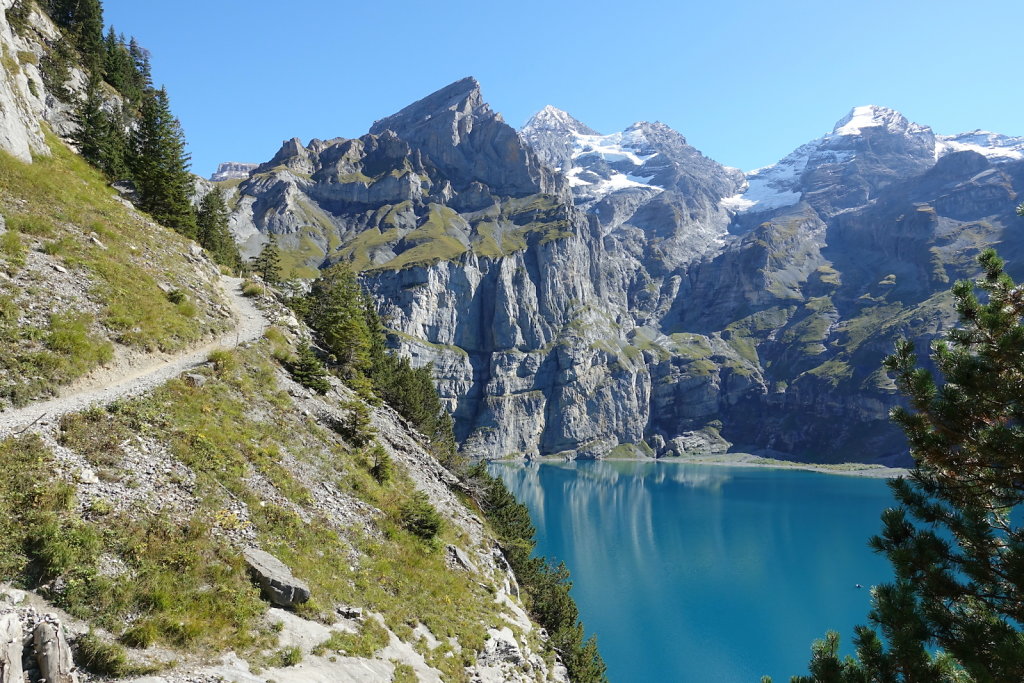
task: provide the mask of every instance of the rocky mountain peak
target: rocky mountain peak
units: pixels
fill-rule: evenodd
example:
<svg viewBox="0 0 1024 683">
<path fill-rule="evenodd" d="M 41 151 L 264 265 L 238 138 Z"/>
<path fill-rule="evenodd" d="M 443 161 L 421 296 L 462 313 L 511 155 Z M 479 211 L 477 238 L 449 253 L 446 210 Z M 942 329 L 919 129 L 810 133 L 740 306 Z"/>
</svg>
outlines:
<svg viewBox="0 0 1024 683">
<path fill-rule="evenodd" d="M 865 129 L 882 128 L 889 133 L 903 135 L 930 132 L 931 128 L 911 122 L 899 112 L 890 108 L 874 105 L 865 105 L 855 107 L 844 117 L 837 122 L 833 130 L 832 135 L 845 136 L 860 135 L 864 133 Z"/>
<path fill-rule="evenodd" d="M 539 135 L 550 133 L 564 134 L 571 133 L 586 135 L 601 135 L 598 131 L 591 128 L 568 113 L 551 105 L 547 105 L 542 109 L 532 116 L 520 130 L 520 134 L 527 139 Z"/>
<path fill-rule="evenodd" d="M 373 134 L 380 134 L 387 129 L 395 132 L 398 136 L 411 142 L 414 138 L 422 136 L 424 131 L 456 124 L 469 117 L 482 118 L 499 118 L 483 100 L 479 84 L 474 77 L 467 77 L 451 84 L 404 108 L 397 113 L 375 122 L 369 132 Z M 460 127 L 456 125 L 452 131 L 455 145 L 459 142 Z"/>
<path fill-rule="evenodd" d="M 452 184 L 454 191 L 460 191 L 475 183 L 482 183 L 498 196 L 523 196 L 540 192 L 559 193 L 561 187 L 558 179 L 541 167 L 541 163 L 520 139 L 516 132 L 483 99 L 478 82 L 471 76 L 451 84 L 389 116 L 374 123 L 370 130 L 370 135 L 381 135 L 386 131 L 391 131 L 430 161 Z"/>
<path fill-rule="evenodd" d="M 210 180 L 214 182 L 218 182 L 235 179 L 243 179 L 248 177 L 251 172 L 257 168 L 260 164 L 237 162 L 222 162 L 218 166 L 216 171 L 211 175 Z"/>
</svg>

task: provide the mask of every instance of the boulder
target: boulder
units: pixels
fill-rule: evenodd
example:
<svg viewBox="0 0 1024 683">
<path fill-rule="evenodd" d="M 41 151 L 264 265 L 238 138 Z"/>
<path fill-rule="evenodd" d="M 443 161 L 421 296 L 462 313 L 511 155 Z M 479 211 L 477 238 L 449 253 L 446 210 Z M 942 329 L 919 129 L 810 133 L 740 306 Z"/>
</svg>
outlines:
<svg viewBox="0 0 1024 683">
<path fill-rule="evenodd" d="M 477 568 L 467 554 L 460 548 L 454 545 L 449 545 L 446 547 L 447 557 L 447 563 L 450 567 L 457 568 L 476 573 Z"/>
<path fill-rule="evenodd" d="M 203 375 L 195 373 L 186 373 L 183 377 L 184 381 L 191 386 L 196 387 L 203 387 L 207 382 L 207 378 Z"/>
<path fill-rule="evenodd" d="M 293 576 L 291 570 L 282 562 L 271 554 L 256 548 L 248 548 L 243 551 L 243 555 L 251 574 L 256 582 L 260 585 L 265 598 L 274 604 L 286 607 L 306 602 L 310 597 L 310 590 L 307 584 Z"/>
<path fill-rule="evenodd" d="M 36 625 L 33 634 L 33 640 L 35 648 L 37 661 L 41 676 L 48 683 L 78 683 L 79 680 L 73 663 L 72 654 L 62 627 L 50 614 L 46 619 Z"/>
<path fill-rule="evenodd" d="M 0 616 L 0 683 L 22 683 L 23 679 L 22 658 L 22 629 L 20 619 L 16 613 L 8 613 Z"/>
</svg>

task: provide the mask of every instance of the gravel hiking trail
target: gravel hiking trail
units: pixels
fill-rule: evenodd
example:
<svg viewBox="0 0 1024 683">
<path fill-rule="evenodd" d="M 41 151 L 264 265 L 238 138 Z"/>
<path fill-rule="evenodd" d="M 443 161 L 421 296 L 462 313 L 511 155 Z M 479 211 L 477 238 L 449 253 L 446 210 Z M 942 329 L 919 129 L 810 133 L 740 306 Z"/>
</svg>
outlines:
<svg viewBox="0 0 1024 683">
<path fill-rule="evenodd" d="M 185 371 L 205 363 L 213 350 L 234 348 L 240 344 L 258 339 L 269 325 L 266 319 L 250 298 L 241 295 L 241 279 L 221 276 L 220 285 L 226 300 L 237 320 L 237 326 L 199 347 L 190 348 L 174 354 L 145 354 L 126 360 L 116 360 L 65 388 L 59 397 L 0 412 L 0 437 L 24 431 L 35 423 L 48 424 L 66 414 L 80 411 L 94 404 L 106 404 L 118 399 L 138 395 L 150 390 Z"/>
</svg>

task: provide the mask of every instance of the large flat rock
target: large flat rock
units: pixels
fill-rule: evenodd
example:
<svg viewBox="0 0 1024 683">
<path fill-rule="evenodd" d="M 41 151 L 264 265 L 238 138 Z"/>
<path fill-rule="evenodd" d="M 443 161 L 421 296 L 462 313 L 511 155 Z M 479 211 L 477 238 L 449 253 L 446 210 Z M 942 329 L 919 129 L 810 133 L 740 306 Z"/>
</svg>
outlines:
<svg viewBox="0 0 1024 683">
<path fill-rule="evenodd" d="M 287 607 L 306 602 L 310 597 L 310 590 L 307 584 L 293 576 L 291 570 L 282 562 L 271 554 L 256 548 L 247 548 L 242 552 L 250 572 L 261 587 L 264 597 L 274 604 Z"/>
</svg>

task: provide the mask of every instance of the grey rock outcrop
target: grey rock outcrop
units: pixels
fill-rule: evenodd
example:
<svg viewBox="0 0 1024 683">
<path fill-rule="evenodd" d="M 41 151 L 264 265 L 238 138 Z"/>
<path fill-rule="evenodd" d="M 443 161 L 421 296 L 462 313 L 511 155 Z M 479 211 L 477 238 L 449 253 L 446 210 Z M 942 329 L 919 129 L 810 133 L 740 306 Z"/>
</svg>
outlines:
<svg viewBox="0 0 1024 683">
<path fill-rule="evenodd" d="M 75 113 L 78 103 L 86 94 L 88 77 L 84 71 L 73 64 L 67 70 L 62 93 L 50 92 L 41 69 L 44 60 L 59 42 L 63 39 L 59 30 L 48 16 L 32 3 L 25 4 L 28 14 L 22 26 L 13 27 L 7 18 L 7 10 L 11 9 L 16 0 L 0 0 L 0 44 L 6 57 L 2 68 L 6 74 L 0 80 L 0 148 L 23 161 L 31 162 L 33 155 L 50 155 L 41 123 L 45 122 L 55 134 L 69 142 L 77 128 Z M 121 101 L 111 94 L 105 105 L 108 109 Z"/>
<path fill-rule="evenodd" d="M 22 665 L 23 637 L 21 622 L 16 612 L 0 615 L 0 683 L 23 683 L 24 678 Z"/>
<path fill-rule="evenodd" d="M 292 606 L 306 602 L 310 597 L 310 591 L 307 584 L 293 576 L 291 570 L 282 562 L 272 555 L 257 548 L 246 548 L 242 553 L 251 574 L 260 586 L 264 597 L 274 604 L 285 607 Z"/>
<path fill-rule="evenodd" d="M 72 658 L 72 654 L 65 635 L 60 623 L 52 619 L 47 619 L 37 624 L 33 632 L 33 642 L 35 649 L 38 666 L 42 678 L 49 683 L 78 683 L 79 679 Z"/>
<path fill-rule="evenodd" d="M 243 179 L 248 177 L 250 173 L 256 169 L 259 165 L 254 163 L 230 162 L 223 162 L 218 165 L 217 170 L 210 176 L 209 180 L 213 182 L 219 182 L 236 179 Z"/>
</svg>

